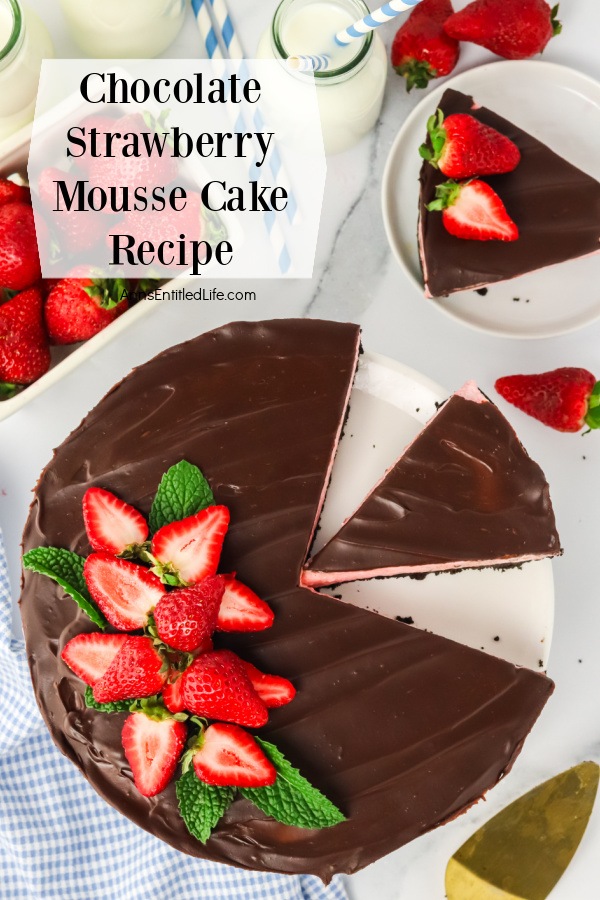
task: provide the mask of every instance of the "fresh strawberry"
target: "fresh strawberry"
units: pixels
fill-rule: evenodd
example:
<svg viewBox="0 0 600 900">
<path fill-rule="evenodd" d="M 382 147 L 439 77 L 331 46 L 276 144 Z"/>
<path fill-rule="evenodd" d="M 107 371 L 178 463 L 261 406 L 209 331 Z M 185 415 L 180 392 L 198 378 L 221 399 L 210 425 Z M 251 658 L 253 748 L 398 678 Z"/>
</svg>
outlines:
<svg viewBox="0 0 600 900">
<path fill-rule="evenodd" d="M 274 619 L 274 614 L 270 607 L 249 588 L 234 578 L 230 577 L 226 580 L 224 593 L 218 612 L 216 627 L 218 631 L 231 632 L 249 632 L 263 630 L 271 626 Z"/>
<path fill-rule="evenodd" d="M 178 573 L 181 580 L 187 584 L 197 583 L 208 576 L 216 573 L 223 543 L 229 522 L 229 510 L 223 506 L 210 506 L 196 514 L 164 526 L 157 531 L 152 540 L 151 553 L 166 571 Z"/>
<path fill-rule="evenodd" d="M 486 241 L 490 240 L 513 241 L 519 237 L 517 225 L 510 219 L 501 199 L 487 183 L 475 179 L 467 182 L 448 181 L 436 187 L 436 199 L 427 205 L 427 210 L 442 210 L 443 223 L 447 231 L 454 236 L 462 239 Z"/>
<path fill-rule="evenodd" d="M 551 38 L 560 33 L 562 26 L 557 20 L 558 4 L 552 8 L 543 0 L 475 0 L 463 9 L 448 18 L 444 26 L 446 33 L 453 39 L 475 43 L 502 57 L 509 59 L 525 59 L 542 52 Z"/>
<path fill-rule="evenodd" d="M 296 690 L 291 682 L 287 679 L 281 676 L 267 674 L 262 672 L 250 663 L 246 661 L 242 661 L 252 685 L 259 697 L 267 708 L 273 708 L 285 705 L 293 699 L 296 693 Z"/>
<path fill-rule="evenodd" d="M 397 33 L 391 46 L 391 62 L 397 73 L 405 78 L 408 92 L 414 87 L 426 88 L 430 79 L 447 75 L 455 68 L 459 55 L 459 43 L 444 31 L 444 22 L 454 13 L 450 0 L 422 0 L 414 8 Z"/>
<path fill-rule="evenodd" d="M 46 372 L 50 365 L 50 351 L 43 323 L 43 303 L 40 291 L 35 287 L 17 295 L 0 306 L 0 381 L 19 384 L 30 384 Z"/>
<path fill-rule="evenodd" d="M 112 626 L 123 631 L 129 631 L 144 627 L 150 612 L 165 594 L 165 587 L 152 572 L 140 565 L 104 552 L 97 552 L 90 555 L 85 562 L 83 572 L 89 592 Z"/>
<path fill-rule="evenodd" d="M 207 577 L 200 582 L 189 587 L 174 590 L 162 597 L 154 609 L 154 616 L 157 632 L 161 640 L 171 648 L 185 652 L 193 652 L 200 648 L 203 642 L 212 635 L 216 625 L 218 609 L 222 598 L 225 585 L 225 577 L 221 575 Z"/>
<path fill-rule="evenodd" d="M 83 517 L 87 535 L 90 543 L 94 550 L 115 554 L 120 554 L 132 545 L 142 544 L 148 536 L 148 526 L 143 516 L 136 509 L 105 489 L 93 487 L 87 490 L 83 498 Z"/>
<path fill-rule="evenodd" d="M 41 172 L 38 183 L 39 198 L 45 209 L 46 217 L 53 229 L 58 246 L 58 251 L 63 256 L 83 253 L 90 250 L 100 242 L 106 233 L 106 222 L 101 214 L 83 214 L 77 211 L 77 203 L 68 209 L 57 185 L 58 180 L 65 182 L 69 196 L 73 195 L 77 179 L 70 173 L 54 168 L 46 168 Z"/>
<path fill-rule="evenodd" d="M 171 717 L 155 718 L 143 712 L 133 712 L 125 721 L 122 732 L 122 743 L 127 760 L 131 768 L 136 788 L 143 796 L 150 797 L 162 792 L 173 776 L 184 747 L 187 733 L 186 725 Z"/>
<path fill-rule="evenodd" d="M 420 155 L 449 178 L 467 178 L 478 175 L 487 175 L 507 173 L 515 169 L 519 162 L 521 154 L 518 148 L 510 139 L 491 127 L 480 122 L 471 115 L 458 113 L 451 115 L 444 120 L 443 112 L 439 109 L 429 119 L 427 125 L 430 143 L 420 146 Z"/>
<path fill-rule="evenodd" d="M 204 653 L 197 657 L 184 674 L 183 695 L 186 709 L 199 716 L 233 722 L 251 727 L 258 727 L 266 724 L 268 717 L 267 709 L 253 688 L 243 663 L 235 653 L 227 650 L 220 650 Z"/>
<path fill-rule="evenodd" d="M 31 204 L 31 197 L 29 188 L 8 179 L 0 177 L 0 205 L 13 202 L 21 202 Z"/>
<path fill-rule="evenodd" d="M 94 113 L 82 119 L 74 133 L 78 137 L 85 138 L 86 148 L 84 152 L 77 156 L 81 151 L 81 147 L 71 147 L 73 165 L 84 172 L 87 173 L 97 157 L 92 155 L 94 140 L 96 141 L 96 153 L 102 152 L 105 139 L 104 135 L 116 130 L 116 118 L 104 114 Z M 81 131 L 77 129 L 86 129 Z"/>
<path fill-rule="evenodd" d="M 171 713 L 176 714 L 185 711 L 185 704 L 183 694 L 183 679 L 180 674 L 175 680 L 167 682 L 163 688 L 161 696 L 165 706 Z"/>
<path fill-rule="evenodd" d="M 277 775 L 276 769 L 266 756 L 253 737 L 237 726 L 232 724 L 216 723 L 209 726 L 198 739 L 198 748 L 193 756 L 194 771 L 199 779 L 208 784 L 219 786 L 246 787 L 250 788 L 270 785 L 275 782 Z"/>
<path fill-rule="evenodd" d="M 167 677 L 167 667 L 159 653 L 155 649 L 149 637 L 126 635 L 126 639 L 104 674 L 93 686 L 94 699 L 100 703 L 147 697 L 160 692 Z"/>
<path fill-rule="evenodd" d="M 0 206 L 0 285 L 11 290 L 22 290 L 30 287 L 40 280 L 41 272 L 33 210 L 30 204 L 22 202 L 10 202 Z"/>
<path fill-rule="evenodd" d="M 105 673 L 122 647 L 128 636 L 123 634 L 107 634 L 96 632 L 79 634 L 68 641 L 61 653 L 61 657 L 73 672 L 87 684 L 93 686 Z"/>
<path fill-rule="evenodd" d="M 119 279 L 115 280 L 96 279 L 89 277 L 78 277 L 76 268 L 71 277 L 63 279 L 52 289 L 46 301 L 45 312 L 46 324 L 51 341 L 56 344 L 68 344 L 86 340 L 98 333 L 111 323 L 129 307 L 127 297 L 123 295 L 126 288 L 125 283 Z"/>
<path fill-rule="evenodd" d="M 495 383 L 495 388 L 501 396 L 524 412 L 556 430 L 567 432 L 578 432 L 584 425 L 592 429 L 600 427 L 600 384 L 592 373 L 582 368 L 563 367 L 555 370 L 539 374 L 512 375 L 499 378 Z"/>
</svg>

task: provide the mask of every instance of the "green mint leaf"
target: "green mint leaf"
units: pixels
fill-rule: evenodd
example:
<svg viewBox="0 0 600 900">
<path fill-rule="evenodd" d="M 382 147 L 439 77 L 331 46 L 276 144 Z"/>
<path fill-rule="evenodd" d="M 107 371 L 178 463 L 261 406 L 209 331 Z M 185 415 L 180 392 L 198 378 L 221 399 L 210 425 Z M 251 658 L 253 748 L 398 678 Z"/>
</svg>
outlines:
<svg viewBox="0 0 600 900">
<path fill-rule="evenodd" d="M 182 817 L 189 832 L 201 842 L 205 844 L 208 840 L 213 830 L 233 800 L 236 789 L 231 787 L 220 787 L 208 785 L 199 780 L 191 767 L 176 783 L 176 792 Z"/>
<path fill-rule="evenodd" d="M 345 817 L 336 806 L 306 779 L 292 766 L 275 745 L 256 737 L 254 737 L 277 771 L 277 779 L 273 785 L 265 787 L 240 789 L 241 794 L 252 802 L 265 813 L 283 824 L 306 828 L 321 828 L 333 826 L 345 820 Z"/>
<path fill-rule="evenodd" d="M 183 459 L 167 471 L 161 481 L 151 509 L 149 520 L 150 529 L 154 533 L 164 525 L 186 518 L 214 504 L 214 498 L 208 483 L 198 468 Z"/>
<path fill-rule="evenodd" d="M 83 575 L 84 558 L 65 549 L 49 547 L 38 547 L 25 554 L 23 558 L 23 567 L 46 576 L 56 581 L 98 627 L 104 630 L 108 623 L 104 616 L 90 597 Z"/>
<path fill-rule="evenodd" d="M 108 713 L 121 712 L 129 712 L 132 704 L 132 700 L 115 701 L 104 703 L 99 703 L 94 699 L 92 687 L 90 686 L 86 686 L 85 695 L 85 703 L 87 707 L 100 711 Z"/>
</svg>

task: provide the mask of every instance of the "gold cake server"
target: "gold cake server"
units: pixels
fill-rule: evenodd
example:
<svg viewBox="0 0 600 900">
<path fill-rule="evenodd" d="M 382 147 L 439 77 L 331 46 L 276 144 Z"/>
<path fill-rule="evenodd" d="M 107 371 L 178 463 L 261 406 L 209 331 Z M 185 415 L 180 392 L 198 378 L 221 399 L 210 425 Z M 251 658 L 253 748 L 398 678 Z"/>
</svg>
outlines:
<svg viewBox="0 0 600 900">
<path fill-rule="evenodd" d="M 593 762 L 584 762 L 543 783 L 512 803 L 479 829 L 453 856 L 447 866 L 445 883 L 448 900 L 545 900 L 568 866 L 584 834 L 595 800 L 599 778 L 599 766 Z"/>
</svg>

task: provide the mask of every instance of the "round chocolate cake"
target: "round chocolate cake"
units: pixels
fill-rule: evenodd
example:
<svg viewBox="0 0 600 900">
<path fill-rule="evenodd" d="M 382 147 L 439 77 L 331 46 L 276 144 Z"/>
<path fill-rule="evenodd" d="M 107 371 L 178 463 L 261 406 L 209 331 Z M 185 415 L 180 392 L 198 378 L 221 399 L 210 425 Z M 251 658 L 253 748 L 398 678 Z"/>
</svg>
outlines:
<svg viewBox="0 0 600 900">
<path fill-rule="evenodd" d="M 40 479 L 24 534 L 24 549 L 55 545 L 87 556 L 90 550 L 81 515 L 82 496 L 91 485 L 107 488 L 147 514 L 163 472 L 182 459 L 199 466 L 209 481 L 217 503 L 229 507 L 231 520 L 220 569 L 232 571 L 271 605 L 276 616 L 272 629 L 245 636 L 222 635 L 220 645 L 234 649 L 261 669 L 291 679 L 298 692 L 290 705 L 273 710 L 260 736 L 274 742 L 295 766 L 339 807 L 347 819 L 334 827 L 310 830 L 279 824 L 244 798 L 235 799 L 205 846 L 189 833 L 181 817 L 173 784 L 153 798 L 142 797 L 134 786 L 119 738 L 126 713 L 107 714 L 85 707 L 83 684 L 60 659 L 61 648 L 75 635 L 95 627 L 58 585 L 31 572 L 25 572 L 21 606 L 34 689 L 54 741 L 105 799 L 138 824 L 185 853 L 243 867 L 287 873 L 315 873 L 326 881 L 336 872 L 353 872 L 466 809 L 508 771 L 553 687 L 545 676 L 297 586 L 316 526 L 345 416 L 359 351 L 359 329 L 355 326 L 310 319 L 230 324 L 167 351 L 135 371 L 106 396 L 56 452 Z"/>
</svg>

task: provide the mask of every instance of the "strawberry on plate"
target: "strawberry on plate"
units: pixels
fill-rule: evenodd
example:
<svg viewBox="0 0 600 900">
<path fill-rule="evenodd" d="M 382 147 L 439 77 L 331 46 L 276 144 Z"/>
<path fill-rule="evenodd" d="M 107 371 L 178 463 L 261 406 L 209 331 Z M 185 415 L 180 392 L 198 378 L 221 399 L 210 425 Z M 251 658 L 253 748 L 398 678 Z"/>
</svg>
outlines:
<svg viewBox="0 0 600 900">
<path fill-rule="evenodd" d="M 277 771 L 252 736 L 234 724 L 216 723 L 211 725 L 199 736 L 197 748 L 192 756 L 194 771 L 199 779 L 210 785 L 223 786 L 246 787 L 250 788 L 271 785 L 276 781 Z"/>
<path fill-rule="evenodd" d="M 514 142 L 493 128 L 480 122 L 471 115 L 459 113 L 448 116 L 444 121 L 443 111 L 439 109 L 428 119 L 427 126 L 430 144 L 423 144 L 420 148 L 420 155 L 449 178 L 467 178 L 478 175 L 502 174 L 514 170 L 520 161 L 521 154 Z"/>
<path fill-rule="evenodd" d="M 443 225 L 449 233 L 458 238 L 485 241 L 491 240 L 514 241 L 519 235 L 517 226 L 509 216 L 501 199 L 487 183 L 477 179 L 465 182 L 458 182 L 451 180 L 437 186 L 435 199 L 426 206 L 429 211 L 442 210 Z"/>
<path fill-rule="evenodd" d="M 495 388 L 502 397 L 527 414 L 537 419 L 550 427 L 563 432 L 578 432 L 585 426 L 594 429 L 600 427 L 600 384 L 592 373 L 585 369 L 572 367 L 563 367 L 551 371 L 538 374 L 520 374 L 502 377 L 495 382 Z"/>
<path fill-rule="evenodd" d="M 204 653 L 197 657 L 183 675 L 183 696 L 186 708 L 194 715 L 231 722 L 250 727 L 259 727 L 267 723 L 268 717 L 267 709 L 256 693 L 246 672 L 244 664 L 234 652 L 227 650 L 219 650 Z"/>
<path fill-rule="evenodd" d="M 254 689 L 263 703 L 268 708 L 273 708 L 285 705 L 293 699 L 296 693 L 296 689 L 290 681 L 282 676 L 266 674 L 247 661 L 242 661 L 247 674 Z"/>
<path fill-rule="evenodd" d="M 552 8 L 543 0 L 475 0 L 464 8 L 447 19 L 444 26 L 446 33 L 453 39 L 475 43 L 502 57 L 509 59 L 525 59 L 542 52 L 552 37 L 560 33 L 562 26 L 557 20 L 558 4 Z"/>
<path fill-rule="evenodd" d="M 187 734 L 186 725 L 169 716 L 156 718 L 143 712 L 133 712 L 125 721 L 122 732 L 122 743 L 127 760 L 131 768 L 136 788 L 143 796 L 150 797 L 162 792 L 173 776 L 184 747 Z"/>
<path fill-rule="evenodd" d="M 233 577 L 227 577 L 223 597 L 219 607 L 216 625 L 217 630 L 225 632 L 251 632 L 265 629 L 272 626 L 274 619 L 274 613 L 267 603 L 258 597 L 256 593 Z"/>
<path fill-rule="evenodd" d="M 0 285 L 5 288 L 19 291 L 35 285 L 41 279 L 41 271 L 33 210 L 29 203 L 18 201 L 0 205 Z"/>
<path fill-rule="evenodd" d="M 106 671 L 93 686 L 94 699 L 101 704 L 120 700 L 144 698 L 158 693 L 164 685 L 167 675 L 167 666 L 155 648 L 150 638 L 141 636 L 126 635 L 126 639 Z"/>
<path fill-rule="evenodd" d="M 132 546 L 142 544 L 148 536 L 148 525 L 142 514 L 109 491 L 98 487 L 92 487 L 87 490 L 83 498 L 83 517 L 87 535 L 90 543 L 94 550 L 115 554 L 120 554 Z"/>
<path fill-rule="evenodd" d="M 153 573 L 139 564 L 102 552 L 91 553 L 86 560 L 83 571 L 84 577 L 91 596 L 98 605 L 111 625 L 123 631 L 130 631 L 144 627 L 151 611 L 164 595 L 165 587 Z"/>
<path fill-rule="evenodd" d="M 397 33 L 391 46 L 391 63 L 397 73 L 405 78 L 407 91 L 414 87 L 425 88 L 431 79 L 448 75 L 455 67 L 459 57 L 459 42 L 444 32 L 444 22 L 454 13 L 450 0 L 422 0 L 414 8 Z"/>
<path fill-rule="evenodd" d="M 185 652 L 193 652 L 199 649 L 205 640 L 211 636 L 215 629 L 218 611 L 225 587 L 225 577 L 221 575 L 207 577 L 200 582 L 189 587 L 174 590 L 163 596 L 156 605 L 154 616 L 157 633 L 161 640 L 171 648 Z"/>
<path fill-rule="evenodd" d="M 105 673 L 122 647 L 128 636 L 124 634 L 108 634 L 94 632 L 79 634 L 69 640 L 61 652 L 61 657 L 71 670 L 88 685 L 93 686 Z"/>
<path fill-rule="evenodd" d="M 196 514 L 164 526 L 157 531 L 152 539 L 151 552 L 160 565 L 157 570 L 177 573 L 181 581 L 187 584 L 197 583 L 208 576 L 216 573 L 223 543 L 229 522 L 229 510 L 223 506 L 210 506 Z"/>
<path fill-rule="evenodd" d="M 45 304 L 45 320 L 50 340 L 56 344 L 68 344 L 87 340 L 109 325 L 128 308 L 125 282 L 119 279 L 98 279 L 81 275 L 87 270 L 83 267 L 74 270 L 68 278 L 61 279 L 50 292 Z"/>
<path fill-rule="evenodd" d="M 11 383 L 21 385 L 30 384 L 46 372 L 50 366 L 51 356 L 43 322 L 43 304 L 41 292 L 36 288 L 32 288 L 19 294 L 0 305 L 0 382 Z"/>
</svg>

